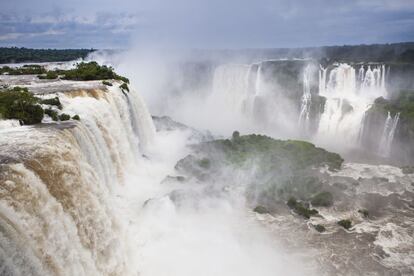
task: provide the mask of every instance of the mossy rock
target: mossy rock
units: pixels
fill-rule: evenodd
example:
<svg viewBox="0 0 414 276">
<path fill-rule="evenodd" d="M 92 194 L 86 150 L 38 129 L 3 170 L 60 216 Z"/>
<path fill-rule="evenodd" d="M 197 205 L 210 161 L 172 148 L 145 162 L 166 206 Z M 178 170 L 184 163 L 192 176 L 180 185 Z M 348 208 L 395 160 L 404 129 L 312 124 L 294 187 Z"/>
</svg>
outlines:
<svg viewBox="0 0 414 276">
<path fill-rule="evenodd" d="M 307 219 L 308 219 L 312 216 L 318 215 L 318 211 L 315 209 L 310 209 L 303 204 L 302 202 L 298 202 L 295 197 L 291 197 L 288 201 L 287 204 L 295 213 Z"/>
<path fill-rule="evenodd" d="M 348 219 L 344 219 L 346 220 L 341 220 L 337 222 L 337 224 L 348 230 L 352 227 L 352 222 Z"/>
<path fill-rule="evenodd" d="M 315 224 L 317 225 L 312 225 L 316 231 L 319 231 L 317 232 L 322 233 L 326 231 L 326 229 L 323 225 L 319 224 Z"/>
<path fill-rule="evenodd" d="M 311 204 L 316 207 L 329 207 L 333 205 L 333 195 L 329 192 L 323 191 L 325 192 L 321 192 L 311 198 Z"/>
<path fill-rule="evenodd" d="M 401 169 L 404 174 L 414 174 L 414 166 L 405 166 L 401 168 Z"/>
<path fill-rule="evenodd" d="M 268 214 L 269 212 L 266 207 L 259 205 L 260 206 L 256 206 L 253 210 L 255 212 L 261 214 Z"/>
<path fill-rule="evenodd" d="M 361 209 L 357 211 L 365 218 L 368 218 L 369 216 L 369 211 L 366 209 Z"/>
</svg>

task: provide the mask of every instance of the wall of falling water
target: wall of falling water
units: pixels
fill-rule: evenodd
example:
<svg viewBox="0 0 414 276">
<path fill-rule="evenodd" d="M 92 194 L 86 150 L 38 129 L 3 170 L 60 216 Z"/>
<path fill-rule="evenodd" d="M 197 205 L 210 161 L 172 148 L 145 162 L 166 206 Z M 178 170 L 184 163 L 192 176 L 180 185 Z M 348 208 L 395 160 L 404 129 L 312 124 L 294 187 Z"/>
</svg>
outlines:
<svg viewBox="0 0 414 276">
<path fill-rule="evenodd" d="M 304 127 L 304 131 L 307 132 L 309 131 L 310 115 L 311 101 L 312 99 L 310 83 L 311 79 L 310 67 L 308 66 L 307 66 L 304 71 L 303 76 L 303 94 L 301 100 L 301 105 L 299 119 L 299 125 L 300 127 Z"/>
<path fill-rule="evenodd" d="M 113 190 L 118 185 L 122 185 L 125 172 L 132 168 L 141 154 L 150 154 L 155 132 L 151 117 L 136 92 L 124 93 L 116 87 L 108 89 L 103 88 L 72 91 L 58 94 L 64 107 L 63 112 L 73 115 L 78 114 L 82 120 L 21 127 L 11 122 L 1 124 L 0 135 L 0 275 L 124 275 L 129 273 L 127 262 L 125 238 L 125 227 L 117 218 L 118 207 L 113 203 L 114 195 Z M 54 97 L 53 93 L 44 97 Z"/>
<path fill-rule="evenodd" d="M 352 147 L 357 147 L 361 131 L 364 127 L 364 115 L 376 98 L 381 97 L 386 97 L 387 93 L 385 85 L 385 66 L 381 65 L 377 66 L 360 66 L 357 73 L 353 66 L 346 64 L 336 64 L 329 72 L 328 79 L 327 76 L 328 71 L 325 67 L 320 69 L 319 78 L 319 94 L 327 99 L 324 107 L 324 111 L 321 115 L 318 130 L 315 136 L 315 141 L 325 146 L 332 147 L 339 142 L 341 146 Z"/>
<path fill-rule="evenodd" d="M 384 128 L 381 137 L 378 150 L 381 155 L 385 157 L 389 156 L 391 151 L 392 142 L 393 142 L 396 130 L 398 125 L 400 114 L 401 113 L 396 113 L 393 118 L 390 113 L 391 112 L 388 112 L 386 120 L 384 124 Z"/>
</svg>

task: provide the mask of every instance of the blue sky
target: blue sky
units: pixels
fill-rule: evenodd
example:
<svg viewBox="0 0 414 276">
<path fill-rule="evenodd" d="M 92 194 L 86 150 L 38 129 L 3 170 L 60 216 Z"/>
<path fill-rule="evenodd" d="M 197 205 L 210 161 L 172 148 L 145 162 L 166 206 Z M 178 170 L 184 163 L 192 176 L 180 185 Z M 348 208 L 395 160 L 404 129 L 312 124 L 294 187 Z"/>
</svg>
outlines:
<svg viewBox="0 0 414 276">
<path fill-rule="evenodd" d="M 136 45 L 155 45 L 163 47 L 214 48 L 271 48 L 331 45 L 385 43 L 389 42 L 414 41 L 414 0 L 309 0 L 305 1 L 291 0 L 153 0 L 70 0 L 0 0 L 0 46 L 20 46 L 40 48 L 126 48 Z"/>
</svg>

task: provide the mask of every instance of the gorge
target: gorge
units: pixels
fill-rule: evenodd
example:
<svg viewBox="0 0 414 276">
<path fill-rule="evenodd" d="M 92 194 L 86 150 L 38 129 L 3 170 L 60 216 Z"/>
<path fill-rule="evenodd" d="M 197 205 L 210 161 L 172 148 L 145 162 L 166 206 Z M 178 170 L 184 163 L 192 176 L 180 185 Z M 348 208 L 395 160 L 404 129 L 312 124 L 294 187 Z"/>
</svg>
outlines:
<svg viewBox="0 0 414 276">
<path fill-rule="evenodd" d="M 18 118 L 1 118 L 0 126 L 0 275 L 263 275 L 411 275 L 414 271 L 414 167 L 412 104 L 414 100 L 408 86 L 403 92 L 396 88 L 393 64 L 365 62 L 355 63 L 336 62 L 328 63 L 313 59 L 266 59 L 250 62 L 229 62 L 182 60 L 156 66 L 156 61 L 135 63 L 130 53 L 107 53 L 100 51 L 90 54 L 87 60 L 113 66 L 132 81 L 114 73 L 86 80 L 73 63 L 46 64 L 44 76 L 0 74 L 1 93 L 25 88 L 38 99 L 33 104 L 41 107 L 45 114 L 40 123 L 28 124 Z M 52 104 L 57 97 L 61 106 Z"/>
</svg>

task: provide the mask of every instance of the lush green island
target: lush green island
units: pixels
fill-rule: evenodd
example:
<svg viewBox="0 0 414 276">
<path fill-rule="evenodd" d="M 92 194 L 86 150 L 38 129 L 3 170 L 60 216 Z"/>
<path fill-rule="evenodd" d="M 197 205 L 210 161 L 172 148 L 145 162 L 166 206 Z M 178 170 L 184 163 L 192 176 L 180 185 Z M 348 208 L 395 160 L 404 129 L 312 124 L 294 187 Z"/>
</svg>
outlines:
<svg viewBox="0 0 414 276">
<path fill-rule="evenodd" d="M 193 177 L 202 182 L 207 181 L 234 182 L 236 175 L 249 183 L 246 193 L 247 200 L 255 206 L 254 211 L 261 214 L 265 214 L 270 212 L 281 205 L 287 207 L 296 214 L 306 219 L 318 215 L 318 211 L 313 207 L 331 207 L 334 203 L 334 196 L 331 192 L 332 188 L 324 184 L 320 176 L 320 170 L 323 166 L 332 171 L 339 170 L 344 160 L 338 154 L 327 151 L 308 142 L 292 140 L 278 140 L 262 135 L 251 134 L 242 136 L 236 131 L 231 139 L 225 139 L 206 142 L 193 146 L 194 152 L 178 162 L 176 168 L 181 174 Z M 323 229 L 318 226 L 318 231 Z"/>
<path fill-rule="evenodd" d="M 92 49 L 32 49 L 28 48 L 8 47 L 0 47 L 0 63 L 13 63 L 36 62 L 50 62 L 69 61 L 79 59 L 84 59 L 89 54 L 96 50 Z"/>
</svg>

